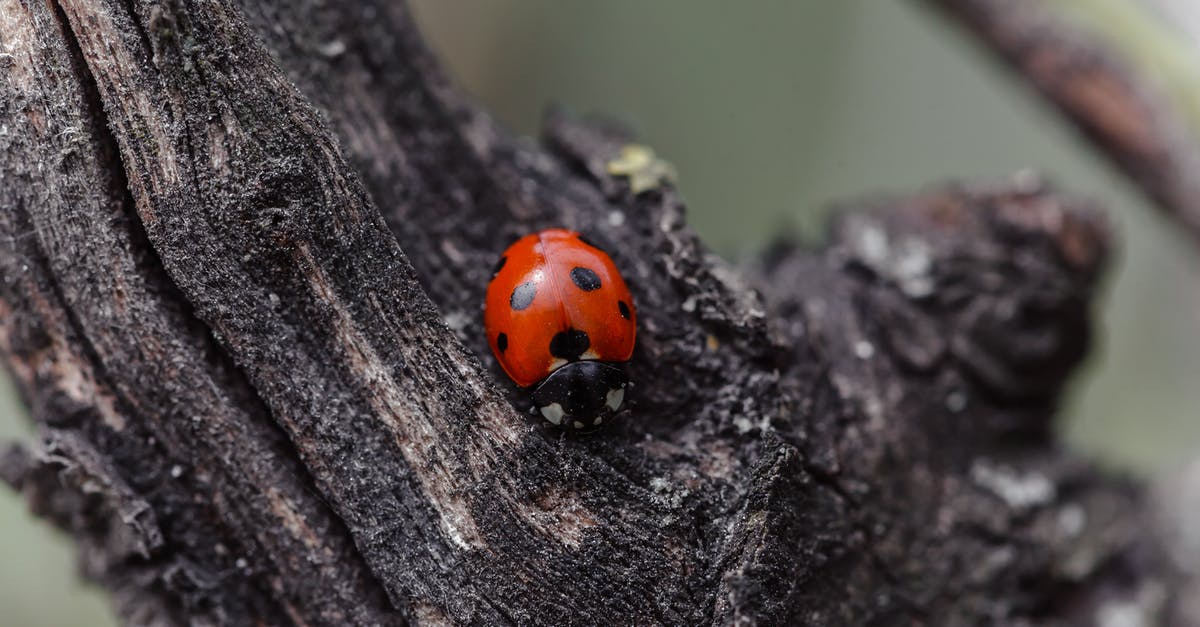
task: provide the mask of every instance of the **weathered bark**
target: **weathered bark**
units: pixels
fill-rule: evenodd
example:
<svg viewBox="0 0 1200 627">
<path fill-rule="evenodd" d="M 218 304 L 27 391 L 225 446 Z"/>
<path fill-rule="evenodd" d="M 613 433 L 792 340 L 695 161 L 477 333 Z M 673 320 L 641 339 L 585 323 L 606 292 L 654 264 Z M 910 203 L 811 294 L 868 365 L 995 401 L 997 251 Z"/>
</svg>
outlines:
<svg viewBox="0 0 1200 627">
<path fill-rule="evenodd" d="M 542 147 L 515 141 L 446 84 L 402 8 L 386 3 L 63 0 L 57 3 L 0 0 L 4 51 L 2 185 L 3 351 L 44 438 L 37 450 L 10 449 L 0 474 L 27 493 L 34 508 L 79 539 L 87 575 L 112 589 L 127 622 L 370 624 L 409 621 L 469 623 L 872 623 L 1087 622 L 1117 602 L 1159 619 L 1175 611 L 1180 580 L 1149 533 L 1140 486 L 1106 477 L 1058 447 L 1049 427 L 1060 386 L 1087 347 L 1087 301 L 1110 242 L 1096 213 L 1026 180 L 992 188 L 952 188 L 847 212 L 819 252 L 782 244 L 742 275 L 708 253 L 684 223 L 682 202 L 668 183 L 637 195 L 606 167 L 627 139 L 552 115 Z M 524 402 L 489 357 L 477 312 L 492 262 L 511 238 L 549 224 L 578 228 L 611 252 L 634 291 L 641 321 L 629 415 L 592 437 L 565 436 L 523 416 Z"/>
</svg>

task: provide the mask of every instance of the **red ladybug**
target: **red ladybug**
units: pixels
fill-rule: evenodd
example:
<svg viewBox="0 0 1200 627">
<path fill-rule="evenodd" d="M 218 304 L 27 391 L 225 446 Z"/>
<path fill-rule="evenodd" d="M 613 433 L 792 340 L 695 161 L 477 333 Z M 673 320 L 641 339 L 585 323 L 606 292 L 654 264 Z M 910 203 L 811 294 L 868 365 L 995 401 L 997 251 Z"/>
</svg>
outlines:
<svg viewBox="0 0 1200 627">
<path fill-rule="evenodd" d="M 620 363 L 630 360 L 636 336 L 636 315 L 630 291 L 610 257 L 575 231 L 553 228 L 528 235 L 513 243 L 498 260 L 487 292 L 484 318 L 488 341 L 498 362 L 519 387 L 532 389 L 532 399 L 538 411 L 551 423 L 578 429 L 599 424 L 621 407 L 628 379 Z"/>
</svg>

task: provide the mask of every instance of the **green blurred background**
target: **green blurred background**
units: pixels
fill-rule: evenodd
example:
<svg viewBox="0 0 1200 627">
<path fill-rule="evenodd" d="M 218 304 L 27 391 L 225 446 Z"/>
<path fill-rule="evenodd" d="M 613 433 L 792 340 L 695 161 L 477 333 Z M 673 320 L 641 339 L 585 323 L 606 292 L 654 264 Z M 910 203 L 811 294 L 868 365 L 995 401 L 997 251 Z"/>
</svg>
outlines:
<svg viewBox="0 0 1200 627">
<path fill-rule="evenodd" d="M 556 101 L 579 113 L 607 112 L 631 124 L 656 151 L 677 166 L 693 224 L 715 249 L 731 258 L 752 253 L 783 229 L 817 233 L 832 203 L 879 193 L 906 193 L 949 178 L 994 179 L 1031 166 L 1047 173 L 1063 188 L 1102 201 L 1119 227 L 1123 243 L 1097 311 L 1101 322 L 1098 348 L 1074 384 L 1061 423 L 1066 439 L 1116 471 L 1153 475 L 1169 472 L 1200 446 L 1200 337 L 1200 260 L 1187 242 L 1041 103 L 949 25 L 914 3 L 865 0 L 732 3 L 705 1 L 418 0 L 414 7 L 426 34 L 458 83 L 489 106 L 513 131 L 532 135 L 544 106 Z M 26 514 L 18 496 L 0 489 L 0 626 L 111 625 L 111 611 L 102 595 L 75 580 L 71 546 Z M 32 437 L 22 410 L 6 383 L 0 391 L 0 439 Z"/>
</svg>

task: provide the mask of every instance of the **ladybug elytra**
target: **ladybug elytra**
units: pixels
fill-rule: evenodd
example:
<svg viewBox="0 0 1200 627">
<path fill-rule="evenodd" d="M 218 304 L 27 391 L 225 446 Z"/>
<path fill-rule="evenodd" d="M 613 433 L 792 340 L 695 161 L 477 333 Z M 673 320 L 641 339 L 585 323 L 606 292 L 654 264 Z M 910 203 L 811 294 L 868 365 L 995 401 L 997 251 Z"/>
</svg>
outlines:
<svg viewBox="0 0 1200 627">
<path fill-rule="evenodd" d="M 538 412 L 552 424 L 580 429 L 597 425 L 621 408 L 628 379 L 622 365 L 632 357 L 636 333 L 636 313 L 629 289 L 609 256 L 576 232 L 554 228 L 527 235 L 511 245 L 497 262 L 486 295 L 484 319 L 488 340 L 497 361 L 516 384 L 531 391 L 531 397 Z"/>
</svg>

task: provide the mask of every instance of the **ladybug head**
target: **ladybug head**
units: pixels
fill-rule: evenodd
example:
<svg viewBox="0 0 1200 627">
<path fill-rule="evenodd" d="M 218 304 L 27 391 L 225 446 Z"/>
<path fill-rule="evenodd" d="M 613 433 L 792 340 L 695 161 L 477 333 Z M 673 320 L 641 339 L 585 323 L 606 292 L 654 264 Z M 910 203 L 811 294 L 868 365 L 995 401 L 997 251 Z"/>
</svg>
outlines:
<svg viewBox="0 0 1200 627">
<path fill-rule="evenodd" d="M 567 364 L 555 370 L 537 385 L 531 396 L 536 408 L 544 418 L 556 425 L 578 429 L 600 425 L 605 417 L 610 416 L 622 407 L 628 379 L 623 369 L 608 363 L 595 361 L 575 361 Z"/>
</svg>

